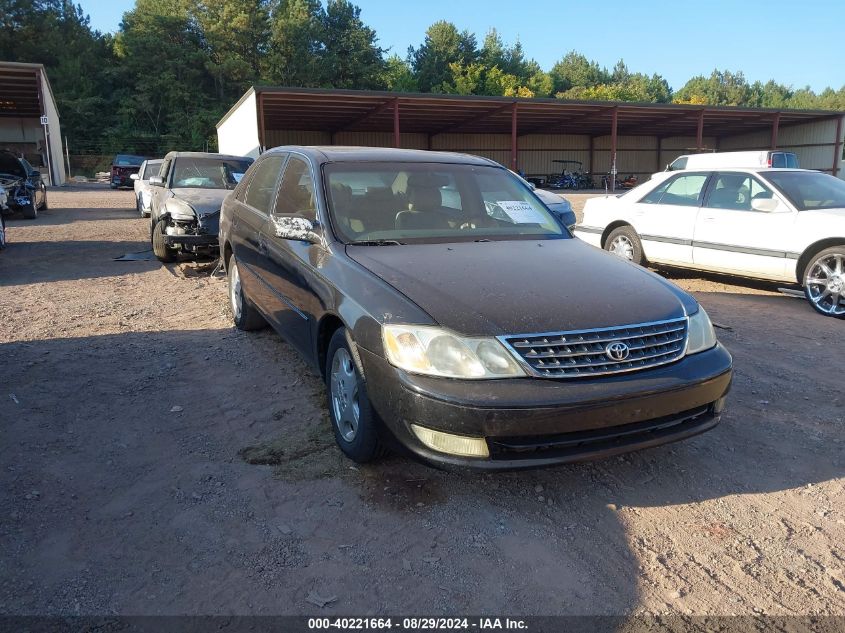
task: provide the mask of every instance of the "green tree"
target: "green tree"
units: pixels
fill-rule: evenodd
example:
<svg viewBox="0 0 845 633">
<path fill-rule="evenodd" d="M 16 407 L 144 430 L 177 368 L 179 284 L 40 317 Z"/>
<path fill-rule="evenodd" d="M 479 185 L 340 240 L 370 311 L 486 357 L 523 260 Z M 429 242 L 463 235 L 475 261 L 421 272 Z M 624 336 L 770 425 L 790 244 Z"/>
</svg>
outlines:
<svg viewBox="0 0 845 633">
<path fill-rule="evenodd" d="M 586 88 L 606 83 L 610 80 L 607 71 L 599 66 L 596 62 L 588 60 L 584 55 L 571 51 L 553 66 L 550 72 L 553 83 L 553 91 L 558 92 L 564 92 L 576 87 Z"/>
<path fill-rule="evenodd" d="M 267 79 L 272 83 L 288 86 L 317 87 L 323 85 L 324 69 L 321 63 L 323 19 L 323 11 L 319 0 L 275 0 L 270 9 L 270 36 Z"/>
<path fill-rule="evenodd" d="M 446 21 L 440 21 L 433 24 L 427 29 L 424 42 L 417 50 L 412 47 L 409 51 L 414 71 L 420 90 L 426 92 L 449 85 L 453 78 L 450 64 L 456 63 L 465 67 L 475 62 L 478 54 L 475 36 L 467 31 L 459 32 L 455 25 Z"/>
<path fill-rule="evenodd" d="M 675 102 L 680 103 L 705 103 L 711 105 L 745 106 L 752 104 L 752 92 L 742 72 L 735 72 L 714 70 L 709 77 L 697 76 L 689 80 L 675 95 Z"/>
<path fill-rule="evenodd" d="M 385 65 L 382 82 L 388 90 L 396 92 L 415 92 L 420 90 L 412 70 L 410 63 L 401 59 L 398 55 L 394 54 L 385 60 Z"/>
<path fill-rule="evenodd" d="M 322 48 L 319 56 L 324 75 L 323 82 L 327 87 L 337 88 L 378 89 L 385 87 L 384 77 L 385 63 L 383 56 L 385 50 L 377 46 L 377 37 L 375 31 L 364 24 L 360 18 L 360 9 L 346 0 L 329 0 L 325 11 L 322 16 Z"/>
</svg>

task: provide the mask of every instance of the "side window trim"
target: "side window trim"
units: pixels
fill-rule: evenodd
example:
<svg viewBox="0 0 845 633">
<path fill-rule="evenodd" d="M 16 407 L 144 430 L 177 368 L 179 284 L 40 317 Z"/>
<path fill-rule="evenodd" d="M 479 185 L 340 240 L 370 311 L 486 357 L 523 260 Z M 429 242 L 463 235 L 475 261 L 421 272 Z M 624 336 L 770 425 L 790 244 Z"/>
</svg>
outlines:
<svg viewBox="0 0 845 633">
<path fill-rule="evenodd" d="M 272 215 L 275 201 L 286 165 L 288 160 L 289 154 L 281 153 L 264 154 L 254 163 L 254 167 L 245 188 L 243 198 L 240 202 L 253 212 L 263 217 L 268 218 Z M 264 211 L 255 207 L 248 202 L 249 194 L 249 190 L 255 182 L 255 177 L 264 162 L 273 157 L 282 158 L 281 166 L 277 175 L 270 201 L 268 210 Z"/>
<path fill-rule="evenodd" d="M 307 166 L 309 175 L 311 182 L 311 192 L 315 208 L 314 210 L 315 214 L 313 220 L 319 221 L 320 214 L 319 209 L 319 201 L 317 195 L 317 189 L 313 165 L 309 158 L 305 155 L 298 152 L 288 152 L 284 163 L 280 173 L 272 203 L 270 214 L 271 216 L 276 215 L 278 200 L 284 180 L 284 176 L 293 159 L 295 158 L 301 161 Z"/>
</svg>

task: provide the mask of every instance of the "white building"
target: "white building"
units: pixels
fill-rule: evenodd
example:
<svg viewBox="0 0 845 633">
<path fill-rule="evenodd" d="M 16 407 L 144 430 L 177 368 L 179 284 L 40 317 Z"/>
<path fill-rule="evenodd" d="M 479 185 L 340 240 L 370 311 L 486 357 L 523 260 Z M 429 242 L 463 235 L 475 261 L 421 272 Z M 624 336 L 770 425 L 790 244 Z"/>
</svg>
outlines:
<svg viewBox="0 0 845 633">
<path fill-rule="evenodd" d="M 0 149 L 9 149 L 24 157 L 35 167 L 41 171 L 44 181 L 50 185 L 62 185 L 66 179 L 59 116 L 54 97 L 43 64 L 0 62 Z"/>
</svg>

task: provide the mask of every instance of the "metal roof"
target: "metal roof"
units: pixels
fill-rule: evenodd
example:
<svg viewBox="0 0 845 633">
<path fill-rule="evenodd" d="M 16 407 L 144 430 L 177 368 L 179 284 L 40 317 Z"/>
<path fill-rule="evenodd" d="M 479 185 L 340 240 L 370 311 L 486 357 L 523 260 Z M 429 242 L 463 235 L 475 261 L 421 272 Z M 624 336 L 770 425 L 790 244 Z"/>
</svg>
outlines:
<svg viewBox="0 0 845 633">
<path fill-rule="evenodd" d="M 777 117 L 779 127 L 841 117 L 845 113 L 819 110 L 784 110 L 761 108 L 596 101 L 579 101 L 549 98 L 494 97 L 255 86 L 220 120 L 218 128 L 252 92 L 257 95 L 260 121 L 267 130 L 300 130 L 388 132 L 394 130 L 394 106 L 398 102 L 402 132 L 436 134 L 449 132 L 470 133 L 511 133 L 512 111 L 517 108 L 517 132 L 520 136 L 533 133 L 602 136 L 610 133 L 614 111 L 617 116 L 617 135 L 696 136 L 701 116 L 704 136 L 725 136 L 770 129 Z"/>
<path fill-rule="evenodd" d="M 52 91 L 47 81 L 43 64 L 8 62 L 0 62 L 0 117 L 38 118 L 43 114 L 41 106 L 39 91 L 39 75 L 43 74 L 49 93 L 49 98 L 53 98 Z"/>
</svg>

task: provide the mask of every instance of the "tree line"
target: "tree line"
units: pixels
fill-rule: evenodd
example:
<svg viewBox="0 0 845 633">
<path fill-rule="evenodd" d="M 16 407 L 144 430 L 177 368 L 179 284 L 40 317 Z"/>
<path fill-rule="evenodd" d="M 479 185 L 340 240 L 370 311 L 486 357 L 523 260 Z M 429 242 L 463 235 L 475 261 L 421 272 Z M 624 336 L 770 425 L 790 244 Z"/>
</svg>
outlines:
<svg viewBox="0 0 845 633">
<path fill-rule="evenodd" d="M 785 108 L 845 110 L 845 87 L 817 92 L 774 82 L 748 82 L 742 72 L 714 70 L 710 76 L 695 76 L 675 92 L 661 75 L 632 72 L 621 59 L 610 71 L 576 51 L 567 52 L 547 71 L 527 55 L 520 42 L 506 43 L 494 28 L 479 42 L 476 35 L 442 19 L 429 26 L 422 42 L 402 56 L 379 45 L 378 34 L 361 19 L 360 8 L 346 0 L 136 0 L 114 35 L 94 30 L 81 7 L 66 0 L 0 0 L 0 60 L 44 63 L 59 107 L 63 133 L 70 138 L 72 153 L 109 154 L 123 151 L 158 156 L 171 149 L 199 150 L 216 147 L 215 123 L 252 84 L 484 95 Z"/>
</svg>

